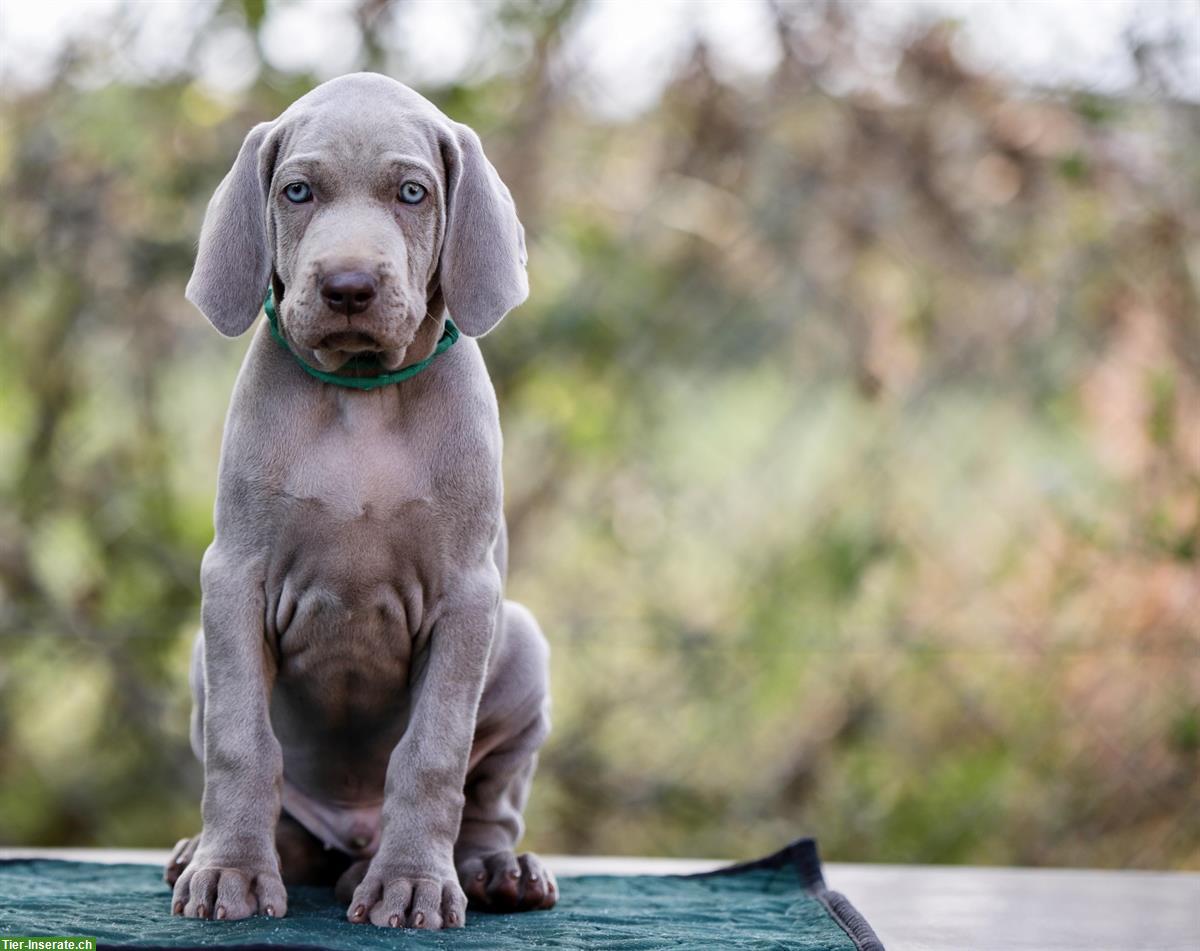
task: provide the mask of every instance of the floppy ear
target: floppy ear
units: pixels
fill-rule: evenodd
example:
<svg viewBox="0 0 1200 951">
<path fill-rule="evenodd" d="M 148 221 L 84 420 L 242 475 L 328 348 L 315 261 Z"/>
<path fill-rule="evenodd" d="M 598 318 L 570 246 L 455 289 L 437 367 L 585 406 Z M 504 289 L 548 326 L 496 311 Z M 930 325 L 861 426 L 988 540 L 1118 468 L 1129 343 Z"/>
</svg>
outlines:
<svg viewBox="0 0 1200 951">
<path fill-rule="evenodd" d="M 509 310 L 523 302 L 528 295 L 524 233 L 509 191 L 485 156 L 477 134 L 463 124 L 451 123 L 455 135 L 444 145 L 443 154 L 447 170 L 446 229 L 441 257 L 440 284 L 450 316 L 465 334 L 477 338 L 492 329 Z"/>
<path fill-rule="evenodd" d="M 271 275 L 271 252 L 267 235 L 265 190 L 268 186 L 271 163 L 264 145 L 274 123 L 260 123 L 246 136 L 234 164 L 216 190 L 208 205 L 201 232 L 195 266 L 184 294 L 222 334 L 233 337 L 247 331 L 261 309 Z"/>
</svg>

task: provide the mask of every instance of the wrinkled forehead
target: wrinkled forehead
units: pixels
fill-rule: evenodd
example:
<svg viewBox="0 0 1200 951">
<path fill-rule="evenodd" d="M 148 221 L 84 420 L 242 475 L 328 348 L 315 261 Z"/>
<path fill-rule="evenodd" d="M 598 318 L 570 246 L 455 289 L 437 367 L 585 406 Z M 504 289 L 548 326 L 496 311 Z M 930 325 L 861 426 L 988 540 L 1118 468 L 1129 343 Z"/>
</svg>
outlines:
<svg viewBox="0 0 1200 951">
<path fill-rule="evenodd" d="M 323 163 L 354 173 L 406 156 L 428 166 L 441 179 L 444 175 L 442 144 L 450 134 L 448 122 L 437 109 L 421 97 L 397 83 L 357 82 L 328 83 L 294 103 L 279 119 L 280 147 L 275 162 L 277 169 L 293 156 L 320 156 Z"/>
</svg>

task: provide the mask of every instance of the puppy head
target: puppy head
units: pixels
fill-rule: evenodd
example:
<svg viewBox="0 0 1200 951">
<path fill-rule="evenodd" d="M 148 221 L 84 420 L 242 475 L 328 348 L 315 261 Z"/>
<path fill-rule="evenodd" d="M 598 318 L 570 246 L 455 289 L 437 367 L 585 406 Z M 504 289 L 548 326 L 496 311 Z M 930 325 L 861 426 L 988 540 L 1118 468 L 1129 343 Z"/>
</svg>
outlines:
<svg viewBox="0 0 1200 951">
<path fill-rule="evenodd" d="M 298 100 L 275 121 L 258 125 L 247 136 L 232 167 L 208 205 L 187 297 L 228 337 L 243 333 L 254 321 L 269 286 L 273 286 L 281 330 L 301 356 L 332 372 L 358 353 L 374 353 L 385 369 L 396 369 L 426 316 L 439 320 L 444 306 L 464 333 L 480 337 L 527 296 L 524 235 L 508 191 L 484 155 L 475 132 L 447 118 L 417 93 L 382 75 L 361 73 L 331 80 Z"/>
</svg>

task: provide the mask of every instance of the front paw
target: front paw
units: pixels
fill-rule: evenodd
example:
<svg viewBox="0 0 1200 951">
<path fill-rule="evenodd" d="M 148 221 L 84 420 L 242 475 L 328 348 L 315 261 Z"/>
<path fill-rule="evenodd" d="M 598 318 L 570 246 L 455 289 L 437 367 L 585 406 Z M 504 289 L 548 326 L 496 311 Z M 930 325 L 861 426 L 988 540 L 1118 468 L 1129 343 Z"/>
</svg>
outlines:
<svg viewBox="0 0 1200 951">
<path fill-rule="evenodd" d="M 232 920 L 246 918 L 260 911 L 270 917 L 283 917 L 287 911 L 287 895 L 278 871 L 272 867 L 256 867 L 254 863 L 228 863 L 208 862 L 197 856 L 180 874 L 175 883 L 172 904 L 172 914 L 193 918 Z"/>
<path fill-rule="evenodd" d="M 396 866 L 381 861 L 376 857 L 352 896 L 347 917 L 353 923 L 369 922 L 380 927 L 407 927 L 430 930 L 464 927 L 467 900 L 452 869 L 416 869 L 410 866 Z"/>
</svg>

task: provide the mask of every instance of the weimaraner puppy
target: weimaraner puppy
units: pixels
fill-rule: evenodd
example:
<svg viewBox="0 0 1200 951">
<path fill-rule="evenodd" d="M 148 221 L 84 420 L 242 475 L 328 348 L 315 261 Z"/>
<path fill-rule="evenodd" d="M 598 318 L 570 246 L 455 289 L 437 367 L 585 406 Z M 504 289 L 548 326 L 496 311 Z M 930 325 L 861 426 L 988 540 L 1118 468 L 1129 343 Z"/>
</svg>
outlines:
<svg viewBox="0 0 1200 951">
<path fill-rule="evenodd" d="M 548 732 L 547 645 L 531 613 L 501 596 L 507 561 L 501 478 L 501 438 L 494 392 L 476 341 L 527 296 L 524 235 L 511 198 L 470 129 L 449 119 L 414 91 L 382 75 L 363 73 L 326 82 L 250 133 L 207 209 L 187 296 L 224 335 L 239 335 L 252 326 L 270 289 L 276 321 L 259 326 L 238 377 L 224 433 L 212 543 L 202 562 L 202 628 L 193 651 L 191 744 L 204 764 L 203 831 L 178 845 L 167 870 L 176 915 L 222 919 L 287 913 L 286 883 L 335 883 L 351 922 L 432 929 L 463 926 L 467 906 L 503 911 L 550 908 L 558 897 L 554 878 L 534 854 L 515 855 L 536 755 Z"/>
</svg>

